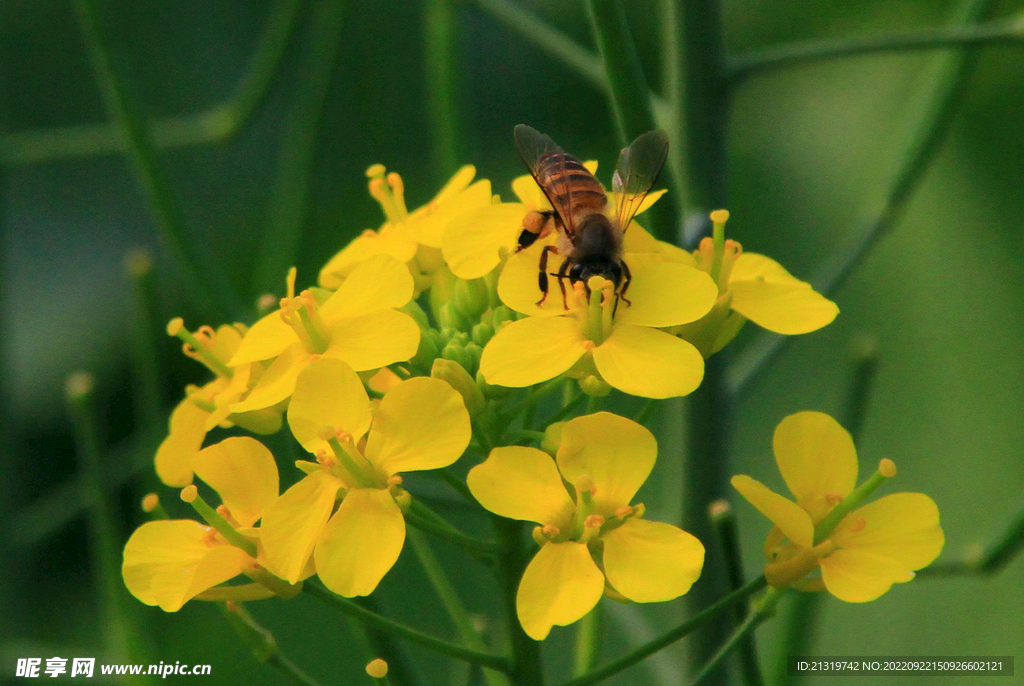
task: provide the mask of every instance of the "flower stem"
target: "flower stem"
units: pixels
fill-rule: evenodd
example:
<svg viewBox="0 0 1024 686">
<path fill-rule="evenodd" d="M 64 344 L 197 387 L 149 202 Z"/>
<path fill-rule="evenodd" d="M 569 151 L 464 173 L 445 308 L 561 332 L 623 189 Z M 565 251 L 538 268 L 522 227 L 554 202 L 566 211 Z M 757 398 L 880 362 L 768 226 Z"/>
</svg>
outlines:
<svg viewBox="0 0 1024 686">
<path fill-rule="evenodd" d="M 426 539 L 418 531 L 410 530 L 407 535 L 413 549 L 434 589 L 456 627 L 463 643 L 469 648 L 483 652 L 487 652 L 487 646 L 474 626 L 466 608 Z M 508 686 L 509 681 L 503 674 L 487 668 L 484 672 L 484 677 L 490 686 Z"/>
<path fill-rule="evenodd" d="M 460 158 L 459 141 L 464 129 L 461 123 L 458 90 L 460 67 L 458 44 L 460 33 L 456 24 L 456 10 L 453 0 L 428 0 L 425 5 L 424 27 L 425 63 L 426 76 L 429 83 L 427 109 L 431 121 L 433 169 L 438 178 L 447 178 L 455 172 Z"/>
<path fill-rule="evenodd" d="M 945 137 L 959 105 L 962 101 L 978 58 L 977 50 L 962 49 L 945 56 L 935 74 L 932 89 L 926 94 L 922 113 L 900 155 L 896 173 L 883 198 L 871 212 L 860 233 L 846 246 L 837 251 L 810 281 L 815 289 L 827 296 L 834 294 L 876 244 L 897 224 Z M 730 394 L 740 395 L 781 351 L 792 337 L 778 335 L 765 331 L 749 343 L 742 354 L 730 367 L 727 381 Z M 993 5 L 995 0 L 968 0 L 959 13 L 961 26 L 968 26 L 985 16 Z"/>
<path fill-rule="evenodd" d="M 766 578 L 762 575 L 738 589 L 727 594 L 686 621 L 657 638 L 606 665 L 566 682 L 563 686 L 583 686 L 596 683 L 621 672 L 681 639 L 748 596 L 765 588 Z"/>
<path fill-rule="evenodd" d="M 742 588 L 744 579 L 741 549 L 736 526 L 735 515 L 727 500 L 714 501 L 710 507 L 709 516 L 723 551 L 730 585 L 733 590 Z M 740 669 L 745 686 L 763 686 L 764 680 L 761 673 L 756 644 L 751 633 L 740 641 L 738 648 Z M 745 608 L 737 605 L 734 612 L 735 622 L 742 623 L 745 613 Z"/>
<path fill-rule="evenodd" d="M 600 602 L 586 615 L 578 622 L 573 667 L 573 676 L 581 676 L 589 671 L 596 661 L 599 653 L 602 633 L 602 620 Z"/>
<path fill-rule="evenodd" d="M 138 424 L 151 428 L 159 427 L 163 429 L 165 421 L 162 402 L 160 351 L 155 333 L 158 329 L 157 320 L 159 316 L 156 299 L 152 253 L 144 249 L 135 249 L 126 254 L 124 263 L 130 286 L 132 305 L 129 340 L 136 384 L 134 398 Z"/>
<path fill-rule="evenodd" d="M 307 581 L 302 589 L 319 600 L 348 614 L 373 627 L 384 630 L 435 651 L 463 661 L 488 667 L 508 673 L 512 668 L 505 658 L 484 652 L 471 649 L 433 636 L 364 608 L 352 600 L 334 594 L 317 583 Z"/>
<path fill-rule="evenodd" d="M 595 38 L 603 62 L 612 107 L 621 144 L 625 146 L 642 133 L 658 128 L 650 90 L 626 19 L 621 0 L 587 0 L 587 6 Z M 674 194 L 669 194 L 651 210 L 656 236 L 663 240 L 671 240 L 675 237 L 671 218 L 677 214 Z M 678 188 L 674 176 L 674 167 L 669 166 L 666 176 L 671 177 L 668 186 Z"/>
<path fill-rule="evenodd" d="M 147 196 L 156 226 L 183 273 L 192 298 L 202 309 L 214 305 L 222 319 L 240 319 L 245 311 L 236 288 L 220 265 L 204 249 L 205 242 L 196 240 L 189 231 L 183 210 L 172 192 L 169 180 L 160 164 L 147 119 L 115 68 L 111 48 L 103 33 L 95 0 L 76 0 L 75 6 L 92 67 L 109 115 L 118 125 L 138 182 Z"/>
<path fill-rule="evenodd" d="M 262 239 L 253 273 L 251 286 L 254 293 L 273 292 L 288 267 L 295 264 L 302 235 L 302 228 L 307 216 L 314 173 L 314 159 L 318 149 L 318 136 L 333 75 L 337 69 L 346 3 L 340 0 L 314 3 L 308 43 L 302 65 L 302 77 L 291 103 L 278 147 L 276 173 L 270 193 Z"/>
<path fill-rule="evenodd" d="M 1019 45 L 1024 43 L 1024 25 L 1018 17 L 1008 20 L 993 21 L 968 27 L 932 27 L 887 35 L 861 37 L 837 40 L 812 40 L 773 47 L 730 60 L 728 74 L 730 81 L 737 82 L 782 68 L 865 54 L 959 48 L 974 46 L 1003 45 Z"/>
<path fill-rule="evenodd" d="M 271 633 L 265 628 L 257 623 L 252 617 L 240 604 L 233 602 L 224 603 L 225 617 L 228 622 L 251 648 L 253 653 L 257 660 L 271 665 L 277 669 L 290 681 L 301 686 L 319 686 L 318 682 L 311 678 L 281 652 L 278 644 Z"/>
<path fill-rule="evenodd" d="M 460 531 L 441 516 L 435 513 L 419 500 L 413 499 L 408 510 L 405 514 L 407 521 L 414 526 L 422 530 L 433 534 L 459 545 L 474 555 L 489 563 L 493 563 L 499 548 L 495 542 L 479 539 L 471 536 Z"/>
<path fill-rule="evenodd" d="M 774 615 L 774 608 L 780 596 L 780 591 L 774 588 L 769 590 L 761 602 L 760 607 L 749 613 L 745 620 L 719 649 L 701 670 L 692 682 L 692 686 L 698 686 L 708 681 L 717 671 L 731 652 L 743 644 L 759 625 Z"/>
<path fill-rule="evenodd" d="M 519 583 L 527 562 L 522 533 L 522 523 L 495 516 L 493 520 L 501 542 L 501 553 L 499 557 L 500 582 L 509 635 L 511 639 L 513 667 L 511 675 L 513 682 L 517 686 L 543 686 L 544 682 L 540 652 L 540 644 L 528 636 L 523 630 L 518 618 L 516 603 L 516 597 Z"/>
</svg>

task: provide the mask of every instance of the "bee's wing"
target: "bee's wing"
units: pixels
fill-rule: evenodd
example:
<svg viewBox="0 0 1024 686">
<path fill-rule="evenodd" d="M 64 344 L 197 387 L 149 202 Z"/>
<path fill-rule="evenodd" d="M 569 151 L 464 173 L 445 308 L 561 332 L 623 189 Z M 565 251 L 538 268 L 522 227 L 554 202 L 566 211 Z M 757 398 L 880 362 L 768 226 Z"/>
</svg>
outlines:
<svg viewBox="0 0 1024 686">
<path fill-rule="evenodd" d="M 572 189 L 564 174 L 557 175 L 561 177 L 551 183 L 555 198 L 539 177 L 539 167 L 542 160 L 551 156 L 557 156 L 564 166 L 565 153 L 550 137 L 528 126 L 521 124 L 515 127 L 514 132 L 515 143 L 523 160 L 537 184 L 545 195 L 558 215 L 561 226 L 571 240 L 575 234 L 575 226 L 571 210 L 572 204 Z"/>
<path fill-rule="evenodd" d="M 616 195 L 616 214 L 618 225 L 622 231 L 626 230 L 646 196 L 654 184 L 666 160 L 668 147 L 668 137 L 664 131 L 657 130 L 642 134 L 633 141 L 628 148 L 622 150 L 612 181 L 612 190 Z"/>
</svg>

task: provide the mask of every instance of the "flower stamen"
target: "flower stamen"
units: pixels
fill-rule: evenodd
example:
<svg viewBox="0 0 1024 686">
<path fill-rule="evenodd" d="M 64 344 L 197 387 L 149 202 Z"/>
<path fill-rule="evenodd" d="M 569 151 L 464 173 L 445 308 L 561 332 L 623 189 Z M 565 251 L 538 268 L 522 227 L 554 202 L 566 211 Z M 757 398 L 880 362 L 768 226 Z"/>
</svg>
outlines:
<svg viewBox="0 0 1024 686">
<path fill-rule="evenodd" d="M 214 374 L 230 379 L 233 374 L 231 368 L 211 351 L 208 342 L 213 339 L 211 327 L 201 327 L 197 336 L 187 330 L 181 317 L 174 317 L 168 324 L 166 328 L 168 335 L 176 337 L 184 342 L 183 353 L 187 356 L 197 360 L 209 368 Z M 207 329 L 211 333 L 206 333 Z"/>
</svg>

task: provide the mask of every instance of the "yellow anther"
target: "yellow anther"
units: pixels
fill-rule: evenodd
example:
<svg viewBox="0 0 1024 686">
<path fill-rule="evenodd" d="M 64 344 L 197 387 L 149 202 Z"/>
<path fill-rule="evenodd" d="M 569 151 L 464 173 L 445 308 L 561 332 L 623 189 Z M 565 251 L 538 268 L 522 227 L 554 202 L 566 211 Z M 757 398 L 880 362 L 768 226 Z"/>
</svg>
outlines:
<svg viewBox="0 0 1024 686">
<path fill-rule="evenodd" d="M 393 475 L 388 478 L 387 483 L 389 487 L 397 486 L 403 483 L 403 478 L 399 475 Z"/>
<path fill-rule="evenodd" d="M 150 493 L 142 498 L 141 507 L 144 512 L 149 513 L 153 512 L 159 504 L 159 498 L 157 494 L 153 493 Z"/>
<path fill-rule="evenodd" d="M 387 676 L 388 672 L 388 664 L 382 659 L 378 658 L 373 660 L 366 665 L 366 673 L 371 677 L 377 679 L 381 679 Z"/>
<path fill-rule="evenodd" d="M 713 210 L 709 215 L 712 222 L 717 223 L 726 223 L 730 216 L 729 210 L 723 209 Z"/>
<path fill-rule="evenodd" d="M 895 463 L 891 459 L 883 458 L 879 464 L 878 470 L 885 478 L 892 478 L 896 476 L 897 471 Z"/>
<path fill-rule="evenodd" d="M 617 519 L 625 519 L 633 514 L 633 507 L 626 505 L 620 507 L 615 510 L 614 515 Z"/>
<path fill-rule="evenodd" d="M 840 503 L 844 499 L 841 495 L 833 493 L 825 495 L 825 503 L 831 506 L 834 506 Z"/>
<path fill-rule="evenodd" d="M 181 500 L 187 503 L 193 503 L 198 496 L 198 489 L 194 484 L 190 484 L 182 489 L 180 493 Z"/>
<path fill-rule="evenodd" d="M 605 517 L 599 514 L 591 514 L 584 520 L 584 526 L 589 529 L 598 529 L 605 524 Z"/>
<path fill-rule="evenodd" d="M 166 329 L 168 336 L 177 336 L 179 331 L 183 328 L 184 324 L 183 318 L 179 317 L 175 317 L 168 322 Z"/>
<path fill-rule="evenodd" d="M 386 179 L 388 184 L 391 188 L 393 193 L 397 196 L 404 196 L 404 184 L 400 175 L 394 171 L 387 174 Z"/>
<path fill-rule="evenodd" d="M 857 533 L 864 530 L 867 525 L 867 520 L 863 517 L 857 517 L 847 528 L 848 533 Z"/>
<path fill-rule="evenodd" d="M 544 537 L 548 539 L 552 539 L 558 536 L 561 532 L 559 527 L 551 524 L 541 527 L 541 531 Z"/>
<path fill-rule="evenodd" d="M 366 177 L 372 179 L 385 177 L 386 167 L 382 164 L 376 163 L 368 167 L 366 171 Z"/>
</svg>

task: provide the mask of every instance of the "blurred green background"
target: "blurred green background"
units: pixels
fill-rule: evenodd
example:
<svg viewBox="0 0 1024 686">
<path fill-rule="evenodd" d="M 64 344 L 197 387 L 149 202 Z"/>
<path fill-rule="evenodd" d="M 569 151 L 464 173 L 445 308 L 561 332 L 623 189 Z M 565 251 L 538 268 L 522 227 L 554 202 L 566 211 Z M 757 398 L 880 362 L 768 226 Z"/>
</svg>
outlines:
<svg viewBox="0 0 1024 686">
<path fill-rule="evenodd" d="M 97 1 L 116 66 L 152 120 L 208 140 L 161 145 L 159 158 L 185 216 L 193 248 L 224 264 L 247 303 L 268 289 L 282 290 L 283 274 L 264 274 L 258 257 L 268 226 L 293 226 L 300 282 L 311 282 L 320 264 L 360 231 L 383 220 L 366 190 L 364 168 L 378 161 L 403 175 L 410 208 L 430 199 L 458 163 L 472 163 L 505 199 L 522 166 L 510 139 L 513 125 L 524 122 L 550 134 L 573 154 L 602 162 L 598 176 L 607 182 L 618 148 L 609 102 L 599 89 L 473 2 L 453 3 L 456 89 L 451 103 L 439 96 L 432 75 L 439 2 L 331 3 L 324 1 L 151 0 L 144 3 Z M 161 401 L 168 412 L 186 384 L 205 377 L 161 331 L 166 318 L 181 314 L 190 325 L 218 322 L 211 307 L 190 302 L 125 157 L 104 135 L 105 110 L 71 2 L 8 0 L 0 5 L 3 146 L 0 150 L 2 381 L 2 613 L 0 674 L 12 676 L 17 656 L 101 657 L 104 653 L 70 423 L 62 391 L 65 376 L 78 368 L 95 372 L 107 472 L 124 483 L 116 492 L 120 545 L 143 518 L 136 504 L 156 483 L 149 464 L 161 430 L 135 411 L 140 390 L 130 350 L 140 336 L 136 302 L 123 263 L 129 249 L 152 250 L 157 315 L 147 329 L 157 342 Z M 877 342 L 880 364 L 859 447 L 865 474 L 884 456 L 901 468 L 896 488 L 927 492 L 938 502 L 947 539 L 944 559 L 955 559 L 996 531 L 1024 492 L 1024 126 L 1024 45 L 984 47 L 950 129 L 902 217 L 834 296 L 842 315 L 827 329 L 795 340 L 747 390 L 738 404 L 730 470 L 782 487 L 770 453 L 771 430 L 783 416 L 806 408 L 841 414 L 851 375 L 851 345 L 862 334 Z M 866 55 L 763 73 L 739 86 L 729 114 L 729 232 L 749 250 L 770 254 L 801 278 L 810 278 L 858 233 L 891 180 L 942 52 Z M 823 655 L 1024 655 L 1024 562 L 1016 560 L 994 578 L 922 579 L 861 607 L 827 598 L 811 652 Z M 943 0 L 807 0 L 798 3 L 724 2 L 725 36 L 731 55 L 802 39 L 870 35 L 949 23 L 960 4 Z M 210 683 L 278 683 L 280 674 L 256 662 L 213 605 L 193 602 L 174 615 L 136 603 L 122 588 L 121 599 L 153 662 L 211 663 Z M 290 602 L 252 603 L 250 609 L 292 659 L 324 684 L 369 683 L 346 620 L 302 597 Z M 222 105 L 244 82 L 254 55 L 267 57 L 265 27 L 278 26 L 282 60 L 235 136 L 206 136 L 192 116 Z M 452 631 L 408 551 L 377 592 L 387 612 L 447 637 Z M 614 656 L 684 618 L 681 600 L 649 612 L 613 607 L 605 638 L 605 656 Z M 627 12 L 650 84 L 662 88 L 662 36 L 656 0 L 628 2 Z M 590 49 L 594 43 L 582 1 L 516 0 L 515 6 L 529 10 Z M 679 461 L 664 451 L 643 498 L 653 518 L 678 519 Z M 684 652 L 674 648 L 610 683 L 678 684 Z M 737 502 L 748 572 L 758 568 L 767 522 Z M 481 571 L 468 564 L 458 578 L 470 609 L 488 616 L 494 589 Z M 411 647 L 427 683 L 462 683 L 466 669 Z M 557 670 L 565 667 L 571 631 L 556 631 L 543 650 Z M 442 108 L 455 135 L 455 156 L 447 156 L 433 113 Z M 759 631 L 762 659 L 769 663 L 779 622 Z M 1020 0 L 997 3 L 993 17 L 1010 17 L 1024 10 Z M 738 355 L 758 338 L 748 328 L 737 342 Z M 172 493 L 162 492 L 171 510 L 187 517 Z M 672 433 L 679 415 L 665 413 L 662 429 Z"/>
</svg>

